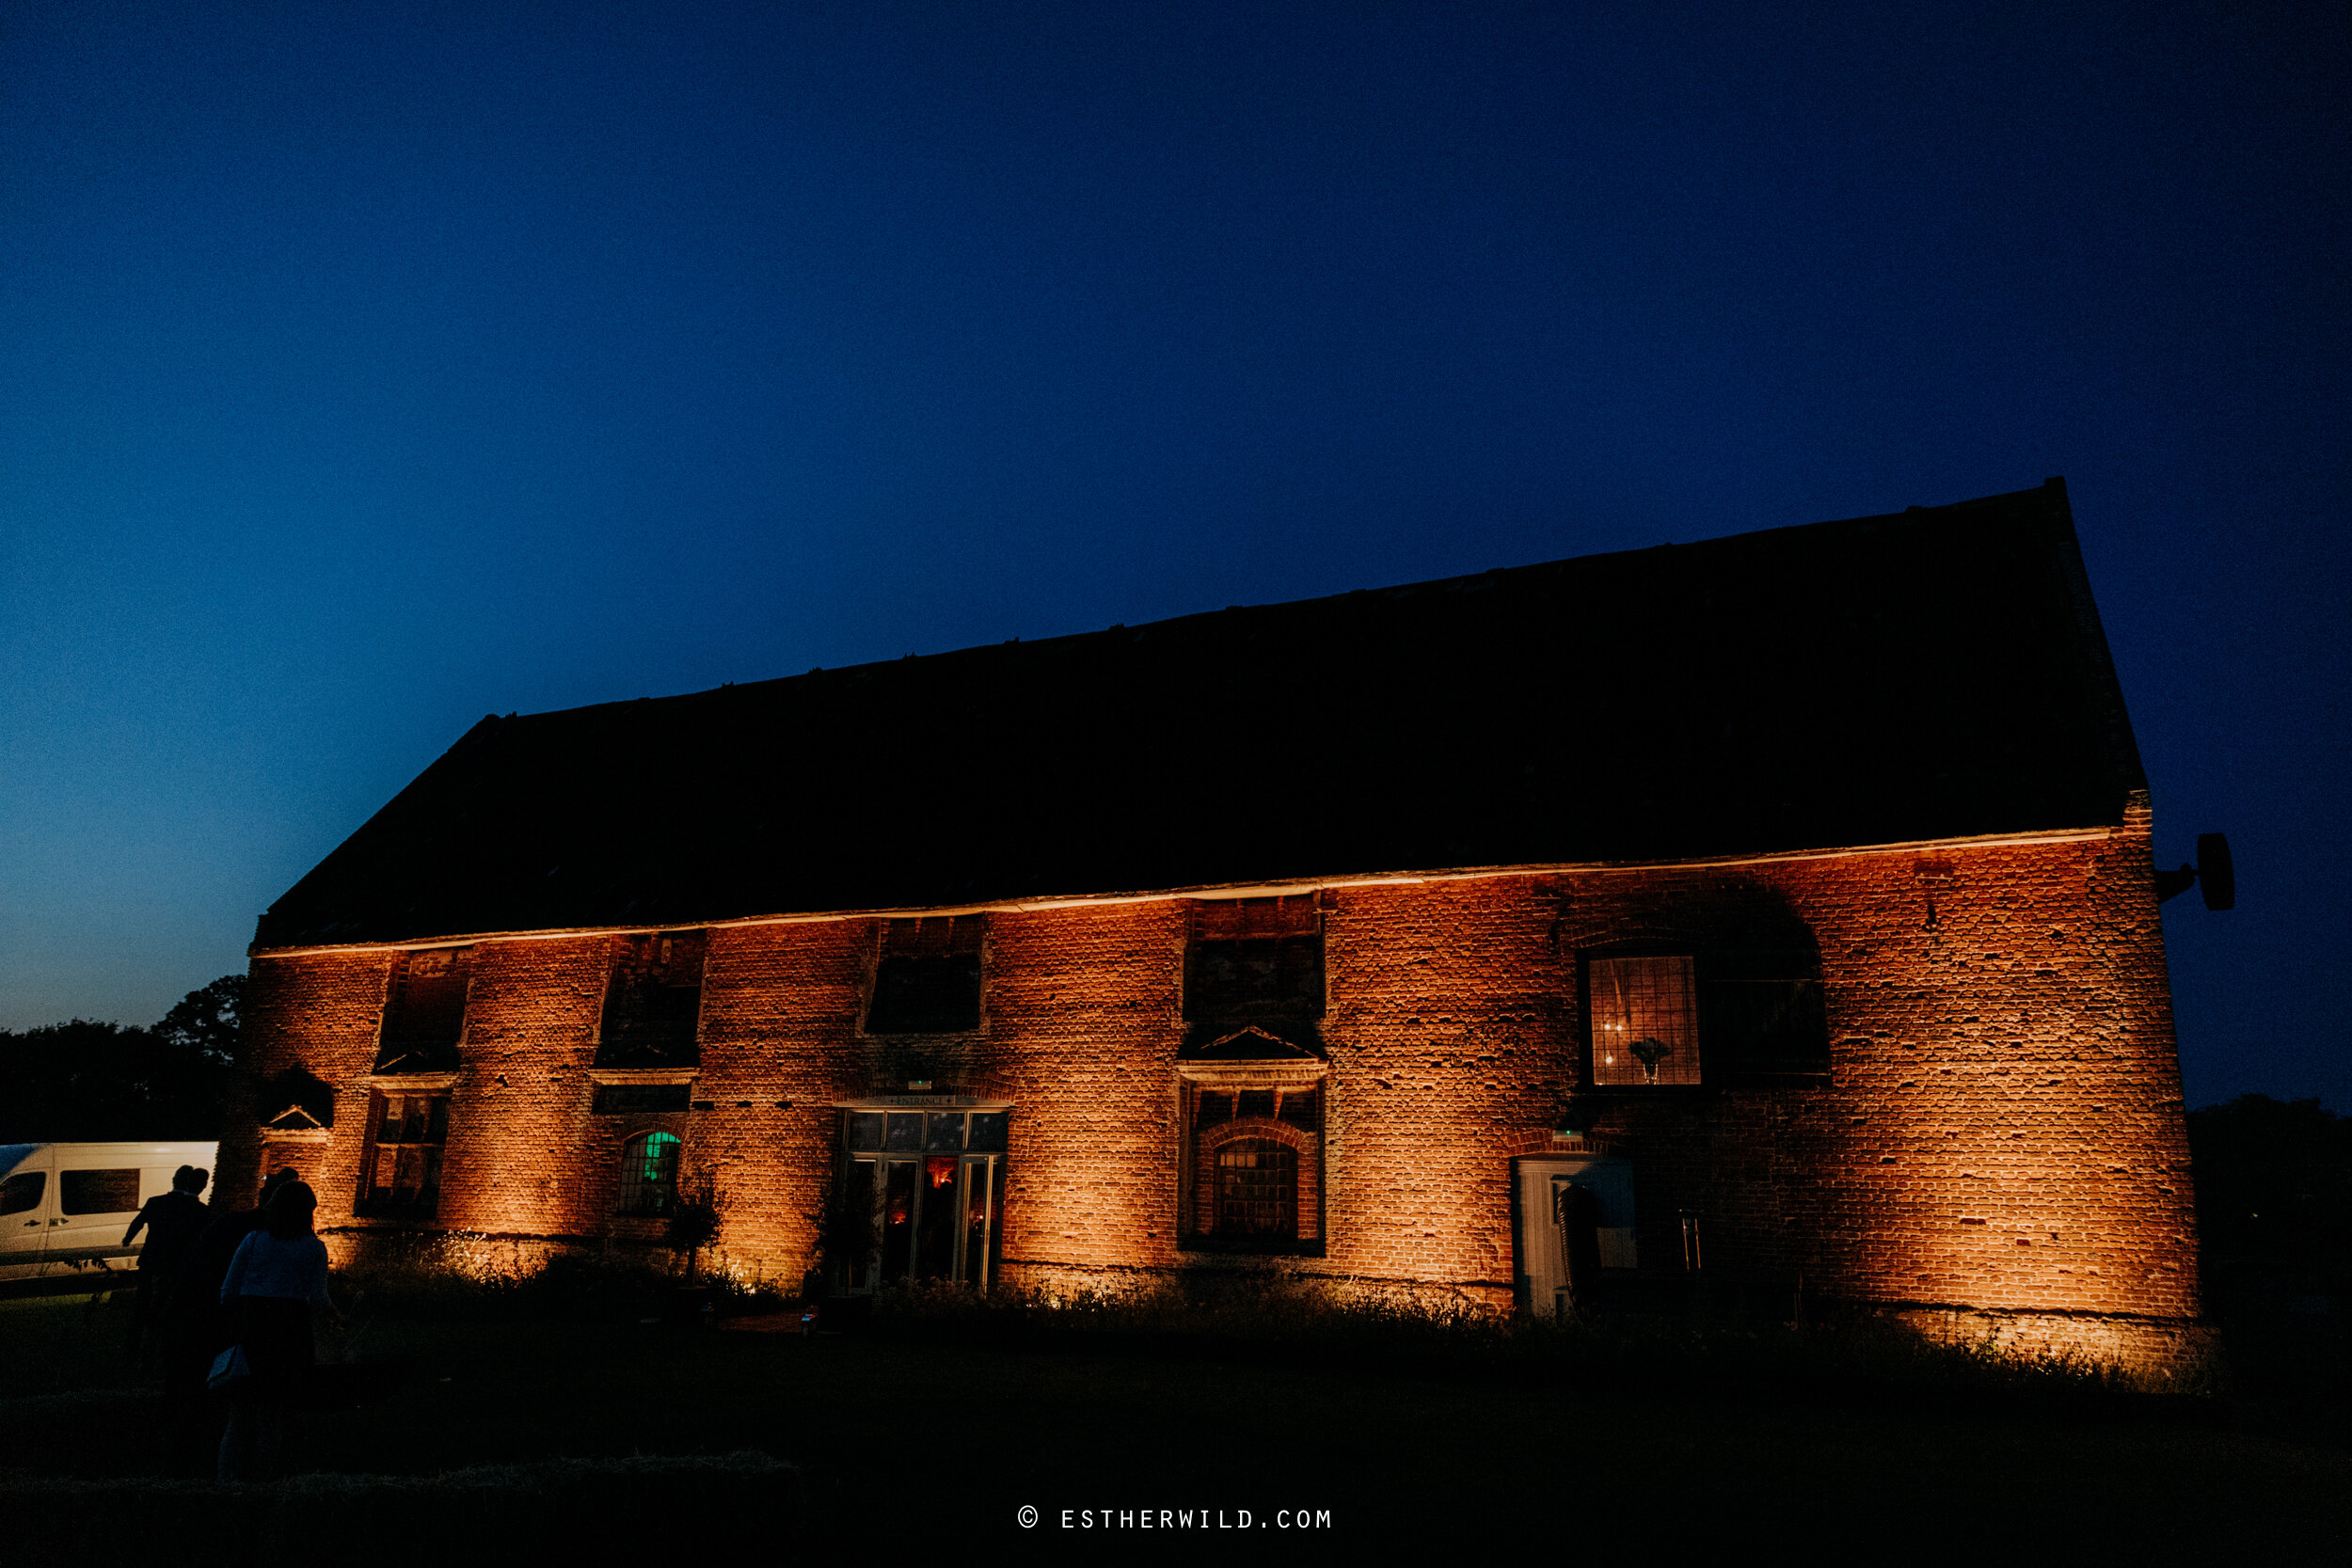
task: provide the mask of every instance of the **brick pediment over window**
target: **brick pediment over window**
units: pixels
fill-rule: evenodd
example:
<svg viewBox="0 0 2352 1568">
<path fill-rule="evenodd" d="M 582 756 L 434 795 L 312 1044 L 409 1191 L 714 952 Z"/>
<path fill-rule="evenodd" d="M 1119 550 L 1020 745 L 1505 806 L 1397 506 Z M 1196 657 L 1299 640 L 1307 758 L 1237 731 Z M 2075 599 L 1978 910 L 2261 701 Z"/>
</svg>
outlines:
<svg viewBox="0 0 2352 1568">
<path fill-rule="evenodd" d="M 1187 1250 L 1312 1255 L 1321 1253 L 1323 1081 L 1329 1069 L 1311 1014 L 1265 1009 L 1250 1023 L 1196 1022 L 1175 1061 L 1185 1130 L 1179 1221 L 1180 1245 Z M 1321 993 L 1319 917 L 1311 898 L 1250 900 L 1195 906 L 1191 1001 L 1202 998 L 1200 956 L 1225 945 L 1292 944 L 1312 958 L 1315 1002 Z M 1212 1004 L 1232 1002 L 1210 993 Z"/>
<path fill-rule="evenodd" d="M 257 1090 L 255 1104 L 264 1129 L 288 1132 L 331 1130 L 334 1120 L 334 1090 L 323 1081 L 301 1067 L 291 1067 L 273 1076 Z"/>
<path fill-rule="evenodd" d="M 1330 1069 L 1311 1028 L 1290 1028 L 1301 1039 L 1293 1041 L 1254 1024 L 1219 1037 L 1197 1025 L 1190 1039 L 1179 1050 L 1176 1065 L 1178 1076 L 1188 1083 L 1232 1091 L 1244 1088 L 1304 1088 L 1317 1084 Z"/>
<path fill-rule="evenodd" d="M 1226 1035 L 1185 1045 L 1179 1053 L 1179 1061 L 1216 1062 L 1260 1062 L 1322 1059 L 1311 1043 L 1291 1040 L 1262 1027 L 1248 1025 Z"/>
</svg>

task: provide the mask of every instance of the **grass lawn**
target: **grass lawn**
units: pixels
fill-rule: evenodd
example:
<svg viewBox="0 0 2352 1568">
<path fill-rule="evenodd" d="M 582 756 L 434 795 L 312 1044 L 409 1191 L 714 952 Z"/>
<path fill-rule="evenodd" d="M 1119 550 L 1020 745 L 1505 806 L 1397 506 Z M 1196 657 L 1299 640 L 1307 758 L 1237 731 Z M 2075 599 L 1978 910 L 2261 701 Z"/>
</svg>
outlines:
<svg viewBox="0 0 2352 1568">
<path fill-rule="evenodd" d="M 2352 1453 L 2233 1431 L 2225 1414 L 2069 1416 L 1594 1391 L 1557 1377 L 1468 1375 L 1080 1351 L 1024 1352 L 907 1337 L 670 1332 L 634 1323 L 389 1320 L 369 1329 L 367 1351 L 414 1356 L 417 1375 L 398 1396 L 374 1409 L 306 1418 L 298 1431 L 297 1468 L 408 1474 L 548 1458 L 767 1452 L 801 1468 L 799 1519 L 771 1522 L 795 1537 L 857 1533 L 882 1550 L 965 1551 L 982 1543 L 1112 1544 L 1058 1528 L 1063 1510 L 1192 1510 L 1270 1522 L 1280 1509 L 1330 1510 L 1331 1545 L 1419 1543 L 1474 1552 L 1515 1542 L 1830 1554 L 2245 1558 L 2352 1546 Z M 76 1296 L 0 1300 L 0 1457 L 12 1515 L 40 1507 L 43 1478 L 203 1474 L 211 1429 L 141 1393 L 121 1364 L 121 1317 Z M 1024 1503 L 1043 1515 L 1033 1533 L 1015 1522 Z"/>
</svg>

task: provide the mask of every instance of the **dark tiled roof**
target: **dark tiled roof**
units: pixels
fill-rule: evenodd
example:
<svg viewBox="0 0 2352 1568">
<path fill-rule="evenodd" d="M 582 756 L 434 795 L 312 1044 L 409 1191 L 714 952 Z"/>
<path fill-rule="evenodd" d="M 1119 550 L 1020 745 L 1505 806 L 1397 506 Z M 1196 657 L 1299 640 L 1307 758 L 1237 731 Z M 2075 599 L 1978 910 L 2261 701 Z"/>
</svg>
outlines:
<svg viewBox="0 0 2352 1568">
<path fill-rule="evenodd" d="M 2082 570 L 2062 484 L 1957 505 L 1497 571 L 1470 577 L 820 673 L 687 695 L 482 721 L 262 916 L 256 945 L 277 947 L 527 929 L 693 923 L 756 914 L 950 906 L 1025 896 L 1167 889 L 1486 865 L 1686 858 L 2117 823 L 2141 773 Z"/>
</svg>

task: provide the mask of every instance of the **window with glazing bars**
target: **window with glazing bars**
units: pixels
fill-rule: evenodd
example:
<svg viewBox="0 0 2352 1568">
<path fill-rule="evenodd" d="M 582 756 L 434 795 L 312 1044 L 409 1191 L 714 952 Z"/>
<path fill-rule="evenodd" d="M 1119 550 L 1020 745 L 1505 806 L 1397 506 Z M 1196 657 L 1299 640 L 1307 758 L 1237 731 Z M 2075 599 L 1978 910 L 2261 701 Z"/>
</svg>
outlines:
<svg viewBox="0 0 2352 1568">
<path fill-rule="evenodd" d="M 681 1148 L 679 1137 L 667 1132 L 654 1132 L 628 1138 L 623 1149 L 619 1200 L 620 1212 L 631 1215 L 658 1215 L 669 1213 L 676 1204 L 679 1159 Z"/>
<path fill-rule="evenodd" d="M 983 1291 L 993 1283 L 995 1228 L 1003 1198 L 1004 1159 L 1009 1131 L 1006 1110 L 849 1110 L 844 1117 L 845 1149 L 838 1205 L 828 1225 L 836 1282 L 853 1292 L 866 1291 L 909 1278 L 956 1280 Z"/>
<path fill-rule="evenodd" d="M 377 1094 L 372 1097 L 369 1136 L 363 1151 L 358 1212 L 365 1217 L 432 1218 L 437 1208 L 438 1184 L 448 1130 L 448 1096 L 442 1095 Z"/>
<path fill-rule="evenodd" d="M 1271 1140 L 1243 1138 L 1221 1145 L 1216 1152 L 1216 1234 L 1225 1239 L 1281 1241 L 1295 1238 L 1297 1232 L 1296 1154 L 1290 1147 Z"/>
<path fill-rule="evenodd" d="M 868 1034 L 950 1033 L 976 1030 L 980 1023 L 984 917 L 977 914 L 885 921 L 866 1027 Z"/>
<path fill-rule="evenodd" d="M 1192 909 L 1184 1014 L 1192 1021 L 1307 1020 L 1322 1016 L 1325 1001 L 1322 924 L 1314 895 L 1199 902 Z"/>
<path fill-rule="evenodd" d="M 1600 1085 L 1677 1085 L 1702 1082 L 1693 958 L 1690 955 L 1592 958 L 1585 970 L 1594 1083 Z"/>
<path fill-rule="evenodd" d="M 1819 953 L 1810 949 L 1740 949 L 1701 953 L 1697 964 L 1700 1029 L 1710 1079 L 1720 1084 L 1726 1076 L 1757 1077 L 1820 1076 L 1830 1071 L 1828 1029 Z"/>
<path fill-rule="evenodd" d="M 378 1073 L 444 1071 L 458 1068 L 470 963 L 470 948 L 445 948 L 407 952 L 400 955 L 389 981 L 374 1070 Z"/>
<path fill-rule="evenodd" d="M 707 933 L 693 931 L 638 935 L 618 939 L 602 1013 L 596 1063 L 600 1067 L 691 1067 L 698 1062 L 697 1032 Z"/>
</svg>

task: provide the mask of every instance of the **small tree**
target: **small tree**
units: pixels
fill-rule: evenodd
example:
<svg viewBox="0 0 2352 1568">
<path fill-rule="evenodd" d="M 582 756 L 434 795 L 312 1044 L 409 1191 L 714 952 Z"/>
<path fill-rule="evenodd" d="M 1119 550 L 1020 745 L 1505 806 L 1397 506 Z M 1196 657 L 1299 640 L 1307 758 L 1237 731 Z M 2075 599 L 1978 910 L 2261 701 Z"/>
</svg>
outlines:
<svg viewBox="0 0 2352 1568">
<path fill-rule="evenodd" d="M 870 1256 L 876 1243 L 872 1190 L 858 1191 L 845 1179 L 837 1178 L 818 1224 L 819 1275 L 830 1284 L 837 1278 L 845 1285 L 853 1284 L 855 1273 Z"/>
<path fill-rule="evenodd" d="M 186 994 L 151 1032 L 167 1046 L 219 1070 L 233 1067 L 243 1056 L 243 1012 L 247 976 L 231 973 Z"/>
<path fill-rule="evenodd" d="M 685 1276 L 691 1281 L 695 1275 L 698 1251 L 716 1238 L 720 1227 L 718 1206 L 713 1188 L 707 1181 L 698 1190 L 681 1190 L 669 1216 L 666 1239 L 669 1248 L 685 1256 Z"/>
</svg>

